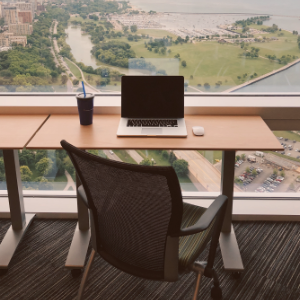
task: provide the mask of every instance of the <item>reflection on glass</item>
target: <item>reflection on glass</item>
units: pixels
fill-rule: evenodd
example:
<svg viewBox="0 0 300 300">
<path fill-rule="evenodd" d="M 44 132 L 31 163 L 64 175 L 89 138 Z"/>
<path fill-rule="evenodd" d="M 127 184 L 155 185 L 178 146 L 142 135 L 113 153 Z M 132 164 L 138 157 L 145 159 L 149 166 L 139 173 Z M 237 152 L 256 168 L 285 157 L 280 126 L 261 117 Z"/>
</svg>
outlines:
<svg viewBox="0 0 300 300">
<path fill-rule="evenodd" d="M 300 136 L 298 131 L 274 131 L 275 135 L 282 144 L 285 149 L 283 152 L 275 151 L 277 152 L 267 151 L 263 152 L 259 151 L 238 151 L 236 156 L 235 173 L 235 183 L 243 192 L 269 193 L 270 195 L 273 193 L 294 193 L 298 192 L 300 185 Z"/>
<path fill-rule="evenodd" d="M 197 1 L 172 0 L 154 1 L 144 0 L 118 1 L 86 1 L 81 6 L 75 1 L 65 1 L 58 3 L 46 2 L 42 4 L 26 3 L 26 11 L 22 11 L 24 4 L 13 2 L 3 6 L 3 16 L 0 20 L 2 28 L 0 54 L 0 92 L 74 92 L 81 91 L 80 80 L 86 81 L 87 92 L 111 92 L 120 91 L 120 80 L 123 75 L 132 74 L 130 59 L 140 60 L 139 66 L 146 63 L 142 60 L 152 59 L 157 61 L 161 60 L 161 66 L 157 66 L 156 74 L 169 75 L 163 66 L 165 60 L 174 59 L 178 60 L 178 72 L 185 77 L 187 92 L 199 93 L 206 92 L 300 92 L 299 60 L 300 30 L 299 16 L 295 13 L 300 9 L 299 1 L 291 1 L 290 5 L 278 0 L 255 1 L 250 4 L 245 0 L 211 1 L 207 0 Z M 135 68 L 134 74 L 145 74 L 140 68 Z M 266 75 L 273 72 L 271 76 Z"/>
</svg>

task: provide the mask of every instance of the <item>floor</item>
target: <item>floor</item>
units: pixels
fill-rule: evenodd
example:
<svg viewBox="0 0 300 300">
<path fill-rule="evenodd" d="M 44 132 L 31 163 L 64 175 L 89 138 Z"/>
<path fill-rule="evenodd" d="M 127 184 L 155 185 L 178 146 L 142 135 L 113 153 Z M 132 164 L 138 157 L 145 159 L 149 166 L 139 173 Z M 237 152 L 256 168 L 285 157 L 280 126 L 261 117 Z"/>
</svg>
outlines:
<svg viewBox="0 0 300 300">
<path fill-rule="evenodd" d="M 215 265 L 220 278 L 223 294 L 223 299 L 259 300 L 300 300 L 300 223 L 250 222 L 236 222 L 234 225 L 245 268 L 239 279 L 224 271 L 219 248 L 218 250 Z M 27 300 L 51 300 L 76 299 L 81 277 L 75 279 L 71 276 L 70 271 L 64 268 L 64 264 L 76 224 L 74 220 L 46 220 L 36 219 L 30 227 L 15 254 L 7 274 L 0 277 L 0 299 Z M 143 300 L 180 300 L 191 299 L 194 283 L 194 274 L 185 275 L 181 280 L 175 283 L 156 282 L 133 277 L 116 269 L 97 256 L 91 271 L 86 290 L 85 299 L 95 300 L 99 299 L 112 300 L 118 299 Z M 210 299 L 210 293 L 211 279 L 203 278 L 198 299 Z M 0 241 L 1 241 L 10 224 L 9 220 L 0 220 Z M 204 252 L 199 259 L 205 260 L 208 252 Z"/>
</svg>

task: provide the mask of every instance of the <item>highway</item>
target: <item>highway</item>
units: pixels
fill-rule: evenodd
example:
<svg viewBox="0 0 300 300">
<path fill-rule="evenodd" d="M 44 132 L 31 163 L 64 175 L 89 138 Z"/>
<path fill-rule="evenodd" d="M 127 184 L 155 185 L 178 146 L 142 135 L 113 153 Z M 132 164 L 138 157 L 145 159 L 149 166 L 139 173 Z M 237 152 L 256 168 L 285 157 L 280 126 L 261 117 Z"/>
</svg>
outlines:
<svg viewBox="0 0 300 300">
<path fill-rule="evenodd" d="M 214 167 L 210 162 L 197 151 L 181 151 L 177 150 L 173 152 L 177 158 L 186 160 L 189 164 L 189 171 L 201 184 L 208 192 L 220 192 L 221 186 L 221 172 Z M 235 191 L 241 191 L 241 189 L 235 186 Z"/>
</svg>

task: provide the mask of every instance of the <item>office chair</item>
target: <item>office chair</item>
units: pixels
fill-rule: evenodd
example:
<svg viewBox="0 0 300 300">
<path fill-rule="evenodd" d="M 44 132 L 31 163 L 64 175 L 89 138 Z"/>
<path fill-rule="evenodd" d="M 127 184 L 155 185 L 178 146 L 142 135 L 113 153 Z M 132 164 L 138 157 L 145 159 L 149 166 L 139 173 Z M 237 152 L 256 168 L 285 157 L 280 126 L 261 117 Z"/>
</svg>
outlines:
<svg viewBox="0 0 300 300">
<path fill-rule="evenodd" d="M 62 140 L 61 145 L 66 150 L 72 161 L 82 185 L 78 189 L 79 196 L 88 208 L 90 213 L 92 252 L 84 272 L 77 299 L 82 299 L 85 284 L 96 253 L 113 266 L 132 275 L 147 279 L 173 282 L 179 280 L 184 274 L 192 271 L 196 272 L 196 282 L 193 296 L 193 300 L 197 299 L 201 279 L 202 275 L 214 279 L 214 284 L 211 290 L 212 299 L 222 299 L 222 293 L 216 273 L 213 266 L 217 246 L 227 204 L 227 197 L 222 195 L 217 197 L 208 209 L 189 204 L 183 203 L 180 186 L 176 173 L 172 167 L 146 166 L 128 164 L 102 158 L 83 151 Z M 196 262 L 197 259 L 209 241 L 211 241 L 207 262 Z"/>
</svg>

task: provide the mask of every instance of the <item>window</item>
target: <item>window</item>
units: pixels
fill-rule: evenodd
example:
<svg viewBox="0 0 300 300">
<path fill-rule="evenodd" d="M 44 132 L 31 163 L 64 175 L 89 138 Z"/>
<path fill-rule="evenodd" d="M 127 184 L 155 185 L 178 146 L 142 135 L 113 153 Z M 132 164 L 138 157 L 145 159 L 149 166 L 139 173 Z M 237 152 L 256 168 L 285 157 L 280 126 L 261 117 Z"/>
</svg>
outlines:
<svg viewBox="0 0 300 300">
<path fill-rule="evenodd" d="M 155 2 L 147 0 L 117 1 L 94 0 L 81 2 L 59 1 L 46 2 L 42 4 L 32 1 L 25 3 L 4 3 L 2 9 L 0 47 L 0 92 L 19 92 L 23 93 L 42 92 L 78 92 L 82 90 L 81 81 L 85 82 L 88 92 L 101 93 L 119 92 L 121 76 L 129 74 L 184 75 L 186 92 L 198 94 L 207 93 L 300 92 L 300 68 L 298 64 L 300 57 L 299 17 L 295 16 L 295 12 L 300 9 L 300 4 L 294 0 L 288 0 L 289 4 L 278 1 L 268 3 L 255 0 L 251 4 L 246 1 L 231 0 L 222 2 L 204 0 L 200 1 L 166 0 Z"/>
</svg>

